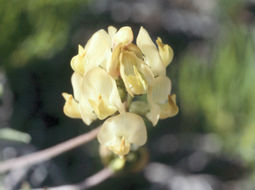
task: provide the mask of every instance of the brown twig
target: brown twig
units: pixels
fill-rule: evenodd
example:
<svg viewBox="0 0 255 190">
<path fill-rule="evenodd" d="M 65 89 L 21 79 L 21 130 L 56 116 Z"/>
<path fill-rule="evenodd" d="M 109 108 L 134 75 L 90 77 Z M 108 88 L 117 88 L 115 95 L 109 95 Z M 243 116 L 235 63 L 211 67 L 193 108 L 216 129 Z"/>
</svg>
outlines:
<svg viewBox="0 0 255 190">
<path fill-rule="evenodd" d="M 70 185 L 66 185 L 54 187 L 37 188 L 33 190 L 83 190 L 88 189 L 103 182 L 105 180 L 112 176 L 113 176 L 114 173 L 109 169 L 108 168 L 104 168 L 95 174 L 89 177 L 82 182 L 77 184 Z"/>
<path fill-rule="evenodd" d="M 99 184 L 103 182 L 105 180 L 112 176 L 113 176 L 114 172 L 108 168 L 104 168 L 106 169 L 103 169 L 95 174 L 91 176 L 82 182 L 76 185 L 80 188 L 78 189 L 87 189 L 94 186 Z"/>
<path fill-rule="evenodd" d="M 59 144 L 41 151 L 40 151 L 27 155 L 21 157 L 8 160 L 1 163 L 0 164 L 0 173 L 3 173 L 8 171 L 11 170 L 30 166 L 41 162 L 46 161 L 63 153 L 70 150 L 75 148 L 92 140 L 95 138 L 98 132 L 100 127 L 97 128 L 89 132 L 79 136 L 71 139 Z"/>
</svg>

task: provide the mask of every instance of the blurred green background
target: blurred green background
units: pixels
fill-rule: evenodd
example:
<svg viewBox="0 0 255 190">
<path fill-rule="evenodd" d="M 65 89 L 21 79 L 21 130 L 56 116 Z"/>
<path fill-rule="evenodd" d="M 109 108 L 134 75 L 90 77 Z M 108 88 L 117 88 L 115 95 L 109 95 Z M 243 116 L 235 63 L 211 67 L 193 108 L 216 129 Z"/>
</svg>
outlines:
<svg viewBox="0 0 255 190">
<path fill-rule="evenodd" d="M 124 174 L 108 180 L 92 189 L 132 189 L 211 190 L 254 189 L 255 159 L 255 25 L 255 0 L 249 0 L 144 0 L 93 0 L 22 0 L 0 0 L 0 161 L 46 148 L 88 131 L 94 126 L 98 126 L 96 121 L 92 127 L 88 127 L 81 121 L 68 118 L 62 112 L 64 102 L 61 92 L 72 92 L 70 60 L 77 52 L 78 44 L 85 45 L 90 36 L 97 30 L 112 25 L 118 27 L 131 25 L 136 36 L 140 26 L 144 26 L 149 32 L 154 40 L 159 36 L 174 49 L 175 57 L 168 69 L 168 75 L 173 83 L 173 92 L 177 94 L 177 101 L 181 111 L 176 117 L 160 121 L 157 127 L 149 129 L 149 136 L 147 145 L 150 161 L 144 170 L 136 174 Z M 98 156 L 98 143 L 95 141 L 64 154 L 48 162 L 29 168 L 9 173 L 0 177 L 0 189 L 19 189 L 25 181 L 32 187 L 54 186 L 78 182 L 93 174 L 103 167 Z"/>
</svg>

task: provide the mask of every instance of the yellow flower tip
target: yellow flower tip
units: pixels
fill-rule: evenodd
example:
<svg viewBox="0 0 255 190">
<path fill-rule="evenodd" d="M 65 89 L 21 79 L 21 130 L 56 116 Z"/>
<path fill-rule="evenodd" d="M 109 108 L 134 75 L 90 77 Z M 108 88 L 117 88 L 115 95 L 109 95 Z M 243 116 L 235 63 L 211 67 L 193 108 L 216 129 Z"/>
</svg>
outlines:
<svg viewBox="0 0 255 190">
<path fill-rule="evenodd" d="M 169 95 L 168 98 L 168 102 L 166 104 L 162 105 L 161 106 L 160 119 L 165 119 L 171 117 L 172 117 L 178 114 L 179 110 L 178 106 L 176 104 L 176 96 L 174 93 L 173 95 Z"/>
<path fill-rule="evenodd" d="M 171 94 L 173 95 L 168 95 L 168 101 L 170 105 L 170 102 L 175 103 L 176 103 L 176 94 Z"/>
<path fill-rule="evenodd" d="M 126 81 L 128 82 L 129 87 L 131 91 L 131 93 L 129 94 L 133 95 L 133 93 L 137 95 L 145 94 L 147 91 L 147 84 L 146 82 L 141 75 L 138 70 L 136 66 L 133 65 L 133 69 L 134 75 L 130 75 L 126 77 Z"/>
<path fill-rule="evenodd" d="M 145 30 L 145 29 L 142 25 L 139 30 Z"/>
<path fill-rule="evenodd" d="M 97 100 L 98 101 L 95 101 L 91 99 L 88 100 L 91 106 L 94 110 L 94 111 L 99 119 L 102 120 L 115 113 L 116 111 L 117 110 L 113 107 L 109 105 L 105 104 L 105 103 L 100 93 Z"/>
<path fill-rule="evenodd" d="M 67 101 L 71 95 L 67 93 L 63 92 L 62 95 L 63 98 Z"/>
<path fill-rule="evenodd" d="M 122 157 L 128 154 L 130 150 L 130 142 L 129 144 L 126 140 L 125 142 L 125 137 L 122 137 L 121 141 L 119 142 L 121 143 L 117 143 L 114 145 L 109 146 L 108 148 L 116 154 L 120 156 L 121 157 Z"/>
<path fill-rule="evenodd" d="M 163 43 L 161 38 L 159 37 L 158 36 L 156 41 L 158 45 L 158 43 L 161 44 Z"/>
<path fill-rule="evenodd" d="M 145 94 L 147 91 L 147 82 L 144 77 L 142 72 L 144 68 L 141 66 L 144 64 L 143 60 L 139 59 L 134 52 L 125 51 L 121 52 L 120 59 L 121 63 L 120 70 L 121 76 L 128 92 L 133 98 L 134 94 L 138 95 Z"/>
<path fill-rule="evenodd" d="M 111 59 L 111 64 L 109 66 L 108 71 L 110 75 L 114 78 L 118 78 L 120 74 L 120 70 L 119 72 L 120 66 L 120 56 L 122 49 L 122 45 L 124 44 L 120 43 L 113 49 Z"/>
<path fill-rule="evenodd" d="M 81 115 L 79 109 L 78 103 L 74 100 L 73 96 L 67 93 L 62 93 L 62 95 L 64 98 L 66 102 L 65 103 L 64 108 L 63 106 L 63 111 L 68 117 L 75 118 L 81 118 Z"/>
<path fill-rule="evenodd" d="M 143 53 L 142 52 L 135 44 L 131 43 L 130 44 L 124 47 L 123 49 L 127 51 L 135 53 L 135 54 L 138 58 L 143 59 Z"/>
<path fill-rule="evenodd" d="M 169 95 L 168 98 L 168 102 L 171 107 L 173 107 L 172 115 L 170 116 L 174 116 L 178 114 L 179 110 L 179 108 L 176 103 L 176 94 L 171 94 L 173 95 Z"/>
<path fill-rule="evenodd" d="M 78 47 L 78 54 L 83 57 L 85 56 L 85 48 L 82 48 L 84 47 L 79 44 Z"/>
<path fill-rule="evenodd" d="M 159 53 L 159 54 L 164 65 L 166 67 L 172 62 L 174 55 L 173 49 L 168 45 L 163 43 L 160 37 L 158 37 L 156 41 L 157 45 L 158 45 Z"/>
<path fill-rule="evenodd" d="M 78 47 L 78 55 L 74 56 L 71 61 L 71 68 L 76 72 L 81 73 L 79 74 L 84 74 L 85 60 L 86 51 L 85 50 L 80 44 Z"/>
</svg>

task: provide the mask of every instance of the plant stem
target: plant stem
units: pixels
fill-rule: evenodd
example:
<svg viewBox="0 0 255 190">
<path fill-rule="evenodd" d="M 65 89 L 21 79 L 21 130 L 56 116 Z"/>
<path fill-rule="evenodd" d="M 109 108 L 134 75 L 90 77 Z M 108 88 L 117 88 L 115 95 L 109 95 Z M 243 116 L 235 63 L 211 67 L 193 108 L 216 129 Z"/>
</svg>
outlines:
<svg viewBox="0 0 255 190">
<path fill-rule="evenodd" d="M 63 153 L 75 148 L 92 140 L 96 137 L 100 127 L 96 127 L 98 128 L 94 129 L 89 132 L 82 135 L 78 136 L 59 144 L 49 148 L 27 155 L 16 158 L 11 159 L 0 163 L 0 173 L 3 173 L 8 171 L 11 170 L 30 166 L 41 162 L 46 161 Z"/>
<path fill-rule="evenodd" d="M 36 188 L 33 190 L 77 190 L 88 189 L 103 182 L 105 180 L 112 176 L 113 176 L 114 172 L 107 168 L 104 168 L 95 174 L 87 178 L 83 181 L 77 184 L 67 185 L 65 185 L 53 187 Z"/>
</svg>

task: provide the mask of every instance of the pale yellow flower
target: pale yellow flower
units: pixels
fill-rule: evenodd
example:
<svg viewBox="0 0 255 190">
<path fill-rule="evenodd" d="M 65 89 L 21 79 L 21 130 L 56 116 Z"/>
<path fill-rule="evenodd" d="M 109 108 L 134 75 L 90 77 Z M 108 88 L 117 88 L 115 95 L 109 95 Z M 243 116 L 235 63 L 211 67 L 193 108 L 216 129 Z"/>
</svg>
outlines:
<svg viewBox="0 0 255 190">
<path fill-rule="evenodd" d="M 155 78 L 149 89 L 148 94 L 148 100 L 150 107 L 150 111 L 146 116 L 152 123 L 154 127 L 157 123 L 159 119 L 164 119 L 166 118 L 175 116 L 178 112 L 178 107 L 176 104 L 176 96 L 174 95 L 170 95 L 171 91 L 171 83 L 170 79 L 166 76 L 160 76 L 156 78 Z"/>
<path fill-rule="evenodd" d="M 141 27 L 136 40 L 136 45 L 132 42 L 134 38 L 133 33 L 131 28 L 127 26 L 121 27 L 119 30 L 113 26 L 109 26 L 108 31 L 100 30 L 93 34 L 84 47 L 80 45 L 78 47 L 78 54 L 71 59 L 71 66 L 74 71 L 71 80 L 73 91 L 73 95 L 65 93 L 62 94 L 66 102 L 63 109 L 64 113 L 71 118 L 81 118 L 85 124 L 90 125 L 95 119 L 105 120 L 97 135 L 100 144 L 121 157 L 127 155 L 131 150 L 135 150 L 146 143 L 147 139 L 147 133 L 145 124 L 142 116 L 147 117 L 155 127 L 159 119 L 163 119 L 174 116 L 178 113 L 178 108 L 175 94 L 171 95 L 171 81 L 166 75 L 166 68 L 171 62 L 173 58 L 173 49 L 168 45 L 163 43 L 159 37 L 156 41 L 157 47 L 151 39 L 147 31 Z M 147 101 L 135 97 L 138 95 L 147 95 Z"/>
<path fill-rule="evenodd" d="M 114 116 L 106 120 L 102 126 L 98 134 L 98 139 L 101 145 L 105 146 L 116 154 L 120 155 L 118 156 L 123 156 L 129 153 L 132 144 L 138 147 L 144 145 L 147 139 L 147 134 L 146 127 L 142 118 L 136 114 L 132 113 L 125 112 L 116 116 Z"/>
<path fill-rule="evenodd" d="M 63 95 L 66 101 L 64 108 L 64 113 L 70 117 L 75 118 L 81 118 L 89 126 L 94 120 L 99 119 L 103 120 L 111 116 L 117 112 L 122 113 L 125 109 L 118 91 L 123 92 L 124 102 L 126 92 L 132 97 L 143 94 L 147 94 L 146 111 L 149 106 L 149 113 L 144 113 L 147 117 L 155 126 L 160 118 L 161 119 L 173 116 L 178 112 L 175 95 L 170 95 L 171 91 L 171 83 L 166 74 L 166 68 L 171 62 L 173 58 L 173 49 L 168 45 L 163 43 L 159 37 L 156 41 L 157 46 L 155 45 L 147 31 L 141 26 L 136 40 L 136 44 L 132 43 L 134 36 L 131 28 L 127 26 L 122 27 L 119 29 L 109 25 L 107 33 L 105 30 L 97 30 L 88 41 L 85 47 L 79 45 L 78 50 L 78 54 L 71 59 L 71 66 L 74 71 L 71 80 L 73 88 L 73 96 L 69 94 L 65 93 Z M 125 152 L 129 149 L 125 139 L 120 139 L 122 147 L 126 147 Z M 121 81 L 120 85 L 117 88 L 116 81 Z"/>
</svg>

